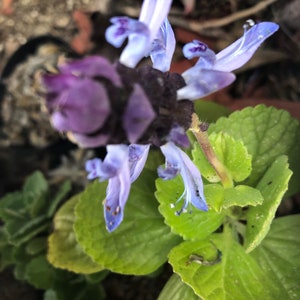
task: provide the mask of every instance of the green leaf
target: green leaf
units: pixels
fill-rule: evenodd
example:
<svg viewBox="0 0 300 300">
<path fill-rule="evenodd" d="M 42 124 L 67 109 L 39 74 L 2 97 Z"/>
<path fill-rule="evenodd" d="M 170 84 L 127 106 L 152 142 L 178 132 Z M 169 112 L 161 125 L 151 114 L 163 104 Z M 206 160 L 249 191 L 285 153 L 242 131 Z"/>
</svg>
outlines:
<svg viewBox="0 0 300 300">
<path fill-rule="evenodd" d="M 164 287 L 158 298 L 158 300 L 194 300 L 201 299 L 194 293 L 193 289 L 183 282 L 182 282 L 181 278 L 177 274 L 173 274 Z"/>
<path fill-rule="evenodd" d="M 167 260 L 167 255 L 171 248 L 180 241 L 179 237 L 172 234 L 169 229 L 164 223 L 162 218 L 157 209 L 157 202 L 154 196 L 154 181 L 156 176 L 156 172 L 145 169 L 137 181 L 133 183 L 130 195 L 124 213 L 124 220 L 117 230 L 111 233 L 107 232 L 105 228 L 105 223 L 103 215 L 103 208 L 101 202 L 105 199 L 106 189 L 106 183 L 95 182 L 88 187 L 82 195 L 76 209 L 75 233 L 80 244 L 86 252 L 96 262 L 108 269 L 118 273 L 142 275 L 152 273 Z"/>
<path fill-rule="evenodd" d="M 60 186 L 58 191 L 54 198 L 51 200 L 47 213 L 47 215 L 49 218 L 53 216 L 58 206 L 63 198 L 67 196 L 67 195 L 70 191 L 72 187 L 71 183 L 70 181 L 66 181 Z"/>
<path fill-rule="evenodd" d="M 173 274 L 168 281 L 161 292 L 157 300 L 196 300 L 200 299 L 193 291 L 191 287 L 182 282 L 181 278 L 176 274 Z"/>
<path fill-rule="evenodd" d="M 195 293 L 204 300 L 234 300 L 241 299 L 246 300 L 251 299 L 284 299 L 281 292 L 276 285 L 268 278 L 266 273 L 261 269 L 259 265 L 253 258 L 246 254 L 242 246 L 237 243 L 232 237 L 230 231 L 225 234 L 215 234 L 209 238 L 213 243 L 207 240 L 189 241 L 184 242 L 172 249 L 169 255 L 169 261 L 173 267 L 174 271 L 179 274 L 183 281 L 192 287 Z M 222 252 L 221 263 L 218 254 L 218 248 Z M 199 256 L 199 260 L 194 258 Z"/>
<path fill-rule="evenodd" d="M 73 197 L 64 204 L 55 215 L 54 222 L 54 232 L 49 236 L 48 241 L 49 248 L 48 249 L 48 259 L 51 264 L 58 268 L 66 269 L 74 272 L 87 274 L 97 272 L 103 269 L 102 266 L 92 261 L 92 259 L 85 253 L 77 242 L 73 228 L 73 226 L 75 219 L 74 209 L 80 198 L 80 194 Z"/>
<path fill-rule="evenodd" d="M 23 191 L 26 195 L 26 193 L 41 194 L 46 193 L 48 190 L 48 184 L 44 176 L 40 171 L 36 171 L 26 179 L 26 181 L 23 187 Z"/>
<path fill-rule="evenodd" d="M 291 117 L 288 112 L 271 107 L 267 107 L 263 105 L 259 105 L 255 107 L 249 107 L 233 113 L 227 118 L 221 118 L 214 124 L 210 125 L 209 132 L 223 132 L 227 133 L 237 140 L 241 140 L 247 148 L 252 157 L 252 172 L 250 176 L 247 180 L 247 185 L 255 185 L 260 179 L 267 169 L 278 156 L 283 155 L 288 155 L 291 159 L 291 168 L 298 175 L 293 179 L 299 182 L 300 176 L 300 129 L 299 122 Z M 297 184 L 294 188 L 299 190 L 299 184 Z"/>
<path fill-rule="evenodd" d="M 36 171 L 26 179 L 26 181 L 23 187 L 23 205 L 26 206 L 28 212 L 31 218 L 36 217 L 40 215 L 44 212 L 47 205 L 48 184 L 44 176 L 40 171 Z"/>
<path fill-rule="evenodd" d="M 251 254 L 252 257 L 256 259 L 259 264 L 266 273 L 268 278 L 270 278 L 280 289 L 286 293 L 285 297 L 279 299 L 300 299 L 300 275 L 299 271 L 300 267 L 300 234 L 299 236 L 300 228 L 300 215 L 292 215 L 275 219 L 268 234 L 259 246 Z"/>
<path fill-rule="evenodd" d="M 0 227 L 0 272 L 10 265 L 13 264 L 14 260 L 13 255 L 13 247 L 8 241 L 7 235 L 3 227 Z"/>
<path fill-rule="evenodd" d="M 264 199 L 262 195 L 259 190 L 248 186 L 243 185 L 239 185 L 233 188 L 229 188 L 224 190 L 224 197 L 223 208 L 228 208 L 232 206 L 235 206 L 244 207 L 249 205 L 254 206 L 258 205 L 262 203 Z"/>
<path fill-rule="evenodd" d="M 292 173 L 288 167 L 289 167 L 286 156 L 279 156 L 267 171 L 257 186 L 264 198 L 263 204 L 258 206 L 249 208 L 247 215 L 247 222 L 245 238 L 245 247 L 247 252 L 251 252 L 254 248 L 258 246 L 270 229 L 270 225 L 273 219 L 284 194 L 288 187 L 288 183 Z"/>
<path fill-rule="evenodd" d="M 48 229 L 50 225 L 50 221 L 48 220 L 46 216 L 42 215 L 35 218 L 27 221 L 27 222 L 22 221 L 16 222 L 7 222 L 6 227 L 7 231 L 9 235 L 9 242 L 10 242 L 16 246 L 18 246 L 28 241 L 35 236 L 40 233 L 47 230 Z"/>
<path fill-rule="evenodd" d="M 29 240 L 36 235 L 49 228 L 50 222 L 45 215 L 39 213 L 46 204 L 45 199 L 48 188 L 47 183 L 40 172 L 36 172 L 27 179 L 22 192 L 11 193 L 2 198 L 0 202 L 0 216 L 4 222 L 4 226 L 9 242 L 17 246 Z"/>
<path fill-rule="evenodd" d="M 157 170 L 158 166 L 163 164 L 164 162 L 164 157 L 159 149 L 154 149 L 150 148 L 150 149 L 146 163 L 144 169 L 148 169 L 157 172 Z"/>
<path fill-rule="evenodd" d="M 221 212 L 222 206 L 224 199 L 224 187 L 220 184 L 208 184 L 204 185 L 204 193 L 207 203 L 209 203 L 209 206 L 219 213 Z"/>
<path fill-rule="evenodd" d="M 250 175 L 251 171 L 251 155 L 249 155 L 246 148 L 241 141 L 237 141 L 227 134 L 221 132 L 219 133 L 213 133 L 209 135 L 209 140 L 214 151 L 216 156 L 219 160 L 225 167 L 235 182 L 239 182 L 244 180 Z M 207 160 L 201 148 L 198 143 L 194 143 L 194 148 L 192 152 L 194 159 L 195 163 L 201 171 L 202 175 L 210 182 L 219 182 L 220 179 L 216 172 Z"/>
<path fill-rule="evenodd" d="M 56 279 L 56 272 L 54 268 L 50 265 L 45 256 L 46 255 L 41 255 L 33 259 L 27 264 L 25 272 L 25 277 L 28 282 L 34 286 L 39 289 L 49 289 L 53 287 Z"/>
<path fill-rule="evenodd" d="M 228 116 L 231 112 L 228 108 L 225 107 L 215 103 L 211 101 L 203 100 L 198 100 L 194 102 L 194 107 L 195 111 L 199 118 L 202 122 L 209 122 L 207 123 L 216 122 L 220 117 L 224 116 Z"/>
<path fill-rule="evenodd" d="M 1 199 L 0 204 L 0 216 L 3 222 L 6 223 L 15 221 L 18 222 L 23 221 L 27 221 L 28 217 L 28 214 L 26 208 L 24 207 L 23 194 L 19 192 L 13 192 L 15 193 L 10 193 L 6 195 Z"/>
<path fill-rule="evenodd" d="M 41 252 L 45 252 L 47 248 L 47 239 L 44 235 L 43 237 L 37 237 L 29 241 L 26 246 L 26 253 L 33 256 L 40 254 Z"/>
<path fill-rule="evenodd" d="M 218 228 L 223 223 L 224 213 L 219 213 L 211 209 L 207 213 L 191 207 L 192 211 L 191 213 L 182 213 L 180 216 L 176 215 L 176 211 L 179 210 L 182 205 L 183 200 L 182 199 L 174 209 L 170 204 L 174 204 L 184 191 L 184 187 L 181 178 L 178 176 L 171 180 L 165 181 L 161 179 L 157 179 L 156 182 L 157 191 L 155 195 L 160 203 L 159 209 L 160 213 L 164 216 L 166 224 L 171 227 L 172 232 L 179 234 L 185 239 L 200 239 L 208 236 Z M 207 201 L 210 207 L 210 201 L 214 197 L 208 197 Z"/>
</svg>

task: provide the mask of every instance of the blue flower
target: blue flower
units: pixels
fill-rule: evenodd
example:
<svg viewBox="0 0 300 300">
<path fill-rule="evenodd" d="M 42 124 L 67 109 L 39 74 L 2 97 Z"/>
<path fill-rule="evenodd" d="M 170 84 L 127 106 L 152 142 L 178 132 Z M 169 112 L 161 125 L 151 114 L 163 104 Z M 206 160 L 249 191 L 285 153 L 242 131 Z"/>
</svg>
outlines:
<svg viewBox="0 0 300 300">
<path fill-rule="evenodd" d="M 170 0 L 145 0 L 142 6 L 139 20 L 135 20 L 127 17 L 115 17 L 110 20 L 114 24 L 108 28 L 106 32 L 106 37 L 107 41 L 116 47 L 120 47 L 122 45 L 126 38 L 128 38 L 128 42 L 120 57 L 120 63 L 128 67 L 134 68 L 142 58 L 149 55 L 153 47 L 154 40 L 158 38 L 160 28 L 165 20 L 169 11 L 172 1 Z"/>
<path fill-rule="evenodd" d="M 231 84 L 235 79 L 235 75 L 230 72 L 244 65 L 253 55 L 259 46 L 280 27 L 276 24 L 271 22 L 263 22 L 252 26 L 248 31 L 248 24 L 244 25 L 244 35 L 239 39 L 217 54 L 216 54 L 203 43 L 199 41 L 194 41 L 185 45 L 183 49 L 183 52 L 186 58 L 190 59 L 194 57 L 200 57 L 196 65 L 184 72 L 182 75 L 187 85 L 184 87 L 178 90 L 177 95 L 178 100 L 187 98 L 193 100 L 206 96 Z"/>
<path fill-rule="evenodd" d="M 107 154 L 103 162 L 102 160 L 96 158 L 86 162 L 86 169 L 88 173 L 88 179 L 93 179 L 98 178 L 102 181 L 108 179 L 108 185 L 106 193 L 106 198 L 104 201 L 104 213 L 107 229 L 110 233 L 119 226 L 123 219 L 125 205 L 129 195 L 131 183 L 137 179 L 145 165 L 149 150 L 150 145 L 137 145 L 133 144 L 129 146 L 125 145 L 111 145 L 107 146 Z"/>
<path fill-rule="evenodd" d="M 200 210 L 207 211 L 208 209 L 205 198 L 203 190 L 203 184 L 202 180 L 201 175 L 198 169 L 191 160 L 188 155 L 179 148 L 172 142 L 169 142 L 162 146 L 161 145 L 161 150 L 164 155 L 166 159 L 165 168 L 159 167 L 158 172 L 159 177 L 165 180 L 169 180 L 180 174 L 183 180 L 184 186 L 184 191 L 177 201 L 178 203 L 182 198 L 184 202 L 182 208 L 175 213 L 179 216 L 182 212 L 186 212 L 190 204 Z"/>
</svg>

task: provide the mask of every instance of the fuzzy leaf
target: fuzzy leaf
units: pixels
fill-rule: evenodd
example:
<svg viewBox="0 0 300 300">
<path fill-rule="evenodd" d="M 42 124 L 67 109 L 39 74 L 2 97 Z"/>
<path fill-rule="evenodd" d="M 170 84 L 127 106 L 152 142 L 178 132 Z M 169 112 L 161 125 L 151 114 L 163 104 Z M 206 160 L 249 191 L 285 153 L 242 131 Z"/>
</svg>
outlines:
<svg viewBox="0 0 300 300">
<path fill-rule="evenodd" d="M 260 299 L 284 299 L 280 290 L 267 276 L 254 259 L 245 253 L 243 247 L 233 240 L 230 231 L 226 234 L 216 234 L 210 237 L 210 241 L 206 240 L 186 241 L 172 249 L 169 255 L 169 261 L 173 267 L 174 271 L 179 274 L 183 281 L 192 287 L 196 294 L 203 299 L 208 300 L 232 300 L 241 299 L 245 300 Z M 217 248 L 221 251 L 222 255 L 220 260 Z M 199 260 L 194 258 L 199 256 Z"/>
<path fill-rule="evenodd" d="M 279 110 L 273 107 L 267 107 L 263 105 L 257 105 L 259 106 L 246 108 L 241 111 L 237 111 L 233 113 L 227 118 L 221 117 L 215 124 L 211 124 L 208 132 L 223 132 L 227 133 L 237 140 L 241 140 L 246 147 L 248 151 L 252 156 L 252 172 L 245 184 L 254 186 L 260 179 L 276 158 L 281 155 L 288 155 L 290 166 L 294 174 L 291 180 L 290 185 L 291 189 L 290 193 L 299 190 L 300 170 L 300 129 L 299 122 L 291 117 L 289 113 L 283 110 Z"/>
<path fill-rule="evenodd" d="M 258 205 L 262 203 L 264 199 L 259 190 L 248 186 L 243 185 L 239 185 L 233 188 L 229 188 L 224 190 L 224 195 L 223 208 L 228 208 L 232 206 L 236 206 L 243 207 L 250 205 L 250 206 L 254 206 Z"/>
<path fill-rule="evenodd" d="M 66 269 L 73 272 L 86 274 L 98 272 L 104 268 L 102 266 L 92 261 L 92 259 L 85 253 L 77 242 L 73 228 L 73 226 L 75 219 L 74 209 L 80 198 L 80 194 L 73 197 L 64 204 L 55 215 L 54 222 L 54 232 L 49 236 L 48 241 L 49 246 L 48 253 L 48 259 L 51 264 L 58 268 Z"/>
<path fill-rule="evenodd" d="M 192 207 L 189 207 L 192 209 L 191 213 L 183 213 L 179 216 L 176 215 L 176 208 L 171 207 L 171 204 L 175 203 L 182 193 L 184 189 L 181 178 L 178 176 L 171 180 L 165 181 L 161 179 L 157 179 L 156 182 L 157 191 L 155 195 L 160 203 L 159 209 L 160 213 L 164 216 L 166 224 L 171 227 L 172 232 L 179 234 L 185 239 L 199 239 L 207 237 L 213 232 L 223 223 L 224 213 L 219 213 L 212 209 L 207 212 L 204 212 Z M 207 198 L 208 205 L 211 206 L 209 200 L 215 200 L 211 192 L 209 198 Z M 182 200 L 178 204 L 178 208 L 182 204 Z M 216 191 L 217 197 L 219 194 L 218 188 Z M 214 195 L 214 191 L 212 188 L 212 192 Z"/>
<path fill-rule="evenodd" d="M 259 246 L 250 255 L 255 258 L 261 267 L 266 273 L 268 278 L 270 278 L 281 290 L 286 292 L 286 296 L 279 299 L 300 299 L 300 275 L 299 271 L 300 267 L 300 234 L 299 236 L 300 228 L 300 215 L 292 215 L 275 219 L 268 234 Z"/>
<path fill-rule="evenodd" d="M 284 194 L 288 187 L 288 183 L 292 173 L 289 169 L 286 156 L 281 156 L 276 159 L 267 171 L 257 186 L 264 198 L 264 202 L 262 204 L 255 207 L 250 207 L 247 213 L 247 222 L 245 238 L 245 247 L 247 252 L 251 252 L 254 248 L 258 246 L 268 232 L 269 230 L 277 209 L 281 201 Z"/>
<path fill-rule="evenodd" d="M 157 300 L 196 300 L 201 299 L 193 292 L 192 288 L 185 284 L 177 274 L 173 274 L 168 281 L 161 292 Z"/>
<path fill-rule="evenodd" d="M 241 141 L 237 141 L 227 134 L 221 133 L 214 133 L 210 134 L 209 139 L 213 149 L 216 155 L 220 162 L 224 165 L 232 179 L 236 182 L 242 181 L 250 175 L 251 171 L 251 157 L 248 153 L 246 148 Z M 201 171 L 201 173 L 208 181 L 213 182 L 219 182 L 220 179 L 216 172 L 213 168 L 208 162 L 203 152 L 198 143 L 194 143 L 194 149 L 192 152 L 194 159 L 195 163 Z"/>
<path fill-rule="evenodd" d="M 156 172 L 145 169 L 137 181 L 133 183 L 130 194 L 124 213 L 124 220 L 117 230 L 111 233 L 106 231 L 103 213 L 102 201 L 105 197 L 106 183 L 95 182 L 88 187 L 83 194 L 76 208 L 76 213 L 75 230 L 78 241 L 88 255 L 92 257 L 94 261 L 112 271 L 124 274 L 135 274 L 137 275 L 148 274 L 154 271 L 167 260 L 167 254 L 174 245 L 178 244 L 180 240 L 178 236 L 173 235 L 168 227 L 164 224 L 163 219 L 157 210 L 157 202 L 154 196 L 154 184 Z"/>
</svg>

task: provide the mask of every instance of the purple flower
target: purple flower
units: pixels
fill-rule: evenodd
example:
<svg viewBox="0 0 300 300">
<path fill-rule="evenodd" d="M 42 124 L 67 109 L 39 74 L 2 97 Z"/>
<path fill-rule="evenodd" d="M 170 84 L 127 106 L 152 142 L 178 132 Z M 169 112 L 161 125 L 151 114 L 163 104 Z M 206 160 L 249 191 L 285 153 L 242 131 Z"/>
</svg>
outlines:
<svg viewBox="0 0 300 300">
<path fill-rule="evenodd" d="M 131 184 L 140 174 L 145 164 L 149 150 L 150 145 L 136 145 L 132 144 L 128 146 L 124 145 L 107 145 L 107 154 L 104 161 L 97 159 L 93 159 L 86 162 L 86 169 L 88 173 L 88 179 L 93 179 L 98 178 L 102 181 L 108 179 L 108 185 L 106 193 L 106 198 L 104 202 L 104 213 L 107 231 L 112 232 L 119 226 L 123 219 L 125 205 L 129 195 Z"/>
<path fill-rule="evenodd" d="M 203 184 L 200 172 L 185 152 L 184 152 L 173 143 L 169 142 L 161 147 L 161 150 L 165 157 L 166 158 L 165 169 L 161 167 L 158 168 L 158 174 L 162 179 L 167 180 L 173 179 L 176 175 L 180 174 L 183 180 L 184 186 L 184 192 L 177 201 L 178 203 L 182 198 L 184 202 L 182 208 L 175 213 L 179 216 L 182 212 L 186 212 L 188 207 L 190 204 L 200 210 L 207 211 L 208 207 L 206 203 L 204 194 L 203 189 Z"/>
<path fill-rule="evenodd" d="M 230 72 L 245 64 L 253 55 L 261 43 L 280 28 L 277 24 L 270 22 L 263 22 L 253 26 L 249 30 L 247 25 L 244 26 L 244 35 L 239 39 L 223 50 L 216 55 L 207 45 L 199 41 L 194 41 L 184 46 L 183 51 L 184 54 L 188 59 L 200 56 L 200 58 L 195 66 L 185 71 L 182 75 L 186 82 L 186 86 L 177 91 L 178 100 L 183 99 L 188 99 L 193 100 L 198 99 L 212 93 L 225 87 L 232 83 L 235 79 L 235 75 Z"/>
<path fill-rule="evenodd" d="M 87 58 L 60 66 L 60 74 L 45 74 L 43 77 L 43 82 L 47 91 L 46 98 L 46 104 L 51 115 L 51 123 L 56 130 L 65 132 L 82 147 L 93 147 L 105 144 L 107 139 L 105 135 L 101 134 L 95 134 L 106 122 L 111 112 L 111 107 L 106 87 L 94 78 L 101 77 L 110 80 L 113 85 L 120 88 L 122 84 L 118 74 L 110 63 L 106 59 L 96 56 L 92 56 Z"/>
<path fill-rule="evenodd" d="M 152 45 L 152 49 L 150 52 L 150 56 L 153 64 L 153 68 L 157 69 L 163 72 L 167 72 L 170 68 L 171 63 L 173 55 L 175 50 L 176 42 L 173 30 L 168 20 L 166 18 L 163 24 L 162 24 Z"/>
<path fill-rule="evenodd" d="M 128 103 L 123 116 L 123 127 L 127 134 L 127 137 L 130 143 L 136 143 L 154 119 L 156 115 L 148 99 L 140 85 L 134 84 L 134 89 L 132 93 L 129 98 Z"/>
<path fill-rule="evenodd" d="M 128 38 L 128 42 L 120 57 L 120 62 L 124 65 L 128 67 L 134 68 L 142 58 L 149 55 L 153 47 L 153 43 L 159 34 L 160 27 L 164 25 L 169 32 L 168 24 L 163 25 L 169 11 L 172 1 L 170 0 L 145 0 L 142 6 L 139 20 L 135 20 L 127 17 L 115 17 L 110 20 L 114 24 L 108 28 L 106 32 L 106 37 L 107 41 L 116 47 L 120 47 L 122 45 L 126 38 Z"/>
</svg>

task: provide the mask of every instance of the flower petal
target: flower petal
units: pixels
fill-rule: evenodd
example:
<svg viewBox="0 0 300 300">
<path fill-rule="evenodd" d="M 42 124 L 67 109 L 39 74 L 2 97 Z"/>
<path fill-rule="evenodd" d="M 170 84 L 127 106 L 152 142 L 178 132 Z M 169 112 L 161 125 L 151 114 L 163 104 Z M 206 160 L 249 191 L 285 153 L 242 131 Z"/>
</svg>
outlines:
<svg viewBox="0 0 300 300">
<path fill-rule="evenodd" d="M 122 53 L 120 57 L 120 62 L 125 65 L 129 67 L 135 67 L 140 60 L 150 51 L 151 42 L 150 41 L 150 34 L 147 25 L 140 21 L 135 20 L 127 17 L 115 17 L 110 20 L 114 25 L 110 26 L 106 31 L 106 40 L 111 44 L 116 47 L 120 47 L 128 36 L 128 42 Z"/>
<path fill-rule="evenodd" d="M 122 172 L 123 165 L 127 162 L 128 164 L 128 146 L 120 144 L 121 145 L 109 145 L 106 147 L 107 151 L 107 154 L 101 166 L 100 172 L 100 176 L 102 180 L 108 179 L 116 176 L 120 173 Z"/>
<path fill-rule="evenodd" d="M 76 144 L 78 144 L 79 147 L 84 148 L 93 148 L 106 145 L 108 140 L 110 136 L 106 134 L 96 134 L 90 135 L 80 134 L 72 132 L 67 132 L 67 136 L 69 139 L 71 141 Z"/>
<path fill-rule="evenodd" d="M 129 145 L 129 157 L 130 173 L 130 177 L 131 183 L 135 181 L 142 171 L 145 165 L 150 147 L 150 145 L 142 145 L 133 144 Z"/>
<path fill-rule="evenodd" d="M 185 71 L 182 75 L 185 80 L 187 85 L 177 91 L 177 99 L 179 100 L 183 99 L 196 100 L 200 98 L 204 97 L 225 87 L 232 83 L 235 79 L 235 75 L 232 73 L 208 69 L 203 69 L 197 65 Z"/>
<path fill-rule="evenodd" d="M 109 232 L 114 231 L 120 224 L 123 220 L 124 211 L 125 205 L 129 195 L 131 185 L 130 178 L 128 160 L 125 160 L 121 169 L 119 175 L 109 180 L 109 183 L 107 188 L 106 197 L 104 204 L 104 214 L 106 223 L 106 227 Z"/>
<path fill-rule="evenodd" d="M 216 70 L 229 72 L 238 68 L 245 64 L 249 60 L 260 45 L 270 36 L 280 28 L 277 24 L 270 22 L 262 22 L 252 27 L 244 33 L 242 37 L 220 52 L 216 56 L 217 60 L 213 68 Z"/>
<path fill-rule="evenodd" d="M 83 78 L 74 85 L 60 94 L 56 101 L 58 105 L 57 110 L 51 115 L 51 120 L 53 127 L 60 131 L 73 131 L 79 133 L 91 133 L 102 127 L 110 113 L 110 103 L 105 88 L 100 84 L 88 78 Z"/>
<path fill-rule="evenodd" d="M 85 168 L 88 173 L 87 179 L 91 180 L 96 178 L 100 176 L 100 170 L 102 162 L 101 159 L 95 158 L 94 159 L 88 160 L 85 165 Z"/>
<path fill-rule="evenodd" d="M 148 35 L 148 30 L 147 26 L 143 23 L 134 19 L 124 16 L 120 16 L 122 17 L 114 17 L 109 20 L 114 24 L 107 28 L 105 35 L 108 42 L 117 48 L 121 47 L 126 38 L 131 34 L 136 33 L 134 34 Z"/>
<path fill-rule="evenodd" d="M 193 40 L 193 42 L 185 44 L 183 48 L 183 52 L 184 56 L 188 59 L 191 59 L 195 57 L 200 57 L 199 62 L 198 60 L 197 65 L 199 65 L 203 68 L 211 68 L 215 62 L 216 58 L 215 52 L 211 50 L 206 44 L 202 42 L 197 40 Z"/>
<path fill-rule="evenodd" d="M 187 207 L 190 203 L 197 208 L 204 211 L 208 211 L 208 207 L 205 200 L 203 189 L 203 184 L 200 172 L 190 159 L 188 155 L 179 148 L 172 142 L 169 142 L 161 147 L 161 150 L 166 158 L 166 167 L 164 171 L 162 168 L 158 168 L 158 173 L 161 178 L 165 180 L 172 179 L 174 176 L 176 170 L 178 170 L 183 180 L 185 189 L 182 196 L 178 200 L 184 197 L 184 202 L 182 208 L 176 213 L 179 214 L 182 212 L 186 211 Z"/>
<path fill-rule="evenodd" d="M 180 149 L 178 147 L 178 150 L 183 161 L 183 163 L 185 167 L 181 175 L 182 176 L 186 186 L 187 192 L 187 197 L 188 201 L 192 203 L 192 205 L 201 210 L 205 211 L 209 210 L 206 202 L 205 199 L 203 188 L 203 182 L 201 176 L 201 175 L 198 169 L 191 160 L 187 154 Z"/>
<path fill-rule="evenodd" d="M 106 59 L 100 56 L 90 56 L 79 60 L 75 60 L 59 66 L 60 71 L 64 74 L 71 74 L 78 75 L 86 77 L 103 77 L 110 80 L 115 86 L 121 87 L 122 83 L 119 75 L 116 71 L 113 65 Z"/>
<path fill-rule="evenodd" d="M 131 185 L 130 176 L 129 164 L 128 157 L 128 147 L 124 145 L 114 145 L 107 151 L 112 154 L 111 158 L 116 159 L 115 155 L 117 154 L 118 148 L 123 153 L 122 157 L 118 157 L 119 161 L 118 163 L 120 167 L 116 176 L 112 177 L 109 181 L 106 193 L 106 198 L 104 204 L 104 213 L 106 224 L 107 230 L 110 232 L 114 231 L 120 224 L 122 222 L 125 205 L 127 201 L 129 194 Z"/>
<path fill-rule="evenodd" d="M 172 59 L 175 49 L 176 42 L 174 33 L 170 24 L 166 18 L 160 29 L 156 38 L 153 42 L 153 47 L 150 53 L 150 56 L 153 64 L 153 68 L 157 69 L 163 72 L 167 72 L 170 68 L 171 63 Z"/>
<path fill-rule="evenodd" d="M 170 132 L 168 137 L 169 141 L 171 141 L 180 146 L 186 148 L 190 146 L 190 143 L 186 133 L 183 127 L 179 126 L 175 126 L 177 127 L 173 127 Z"/>
<path fill-rule="evenodd" d="M 134 84 L 134 89 L 129 99 L 123 115 L 123 127 L 126 133 L 128 139 L 131 143 L 135 143 L 144 133 L 155 117 L 156 115 L 149 100 L 144 91 L 139 84 Z"/>
</svg>

